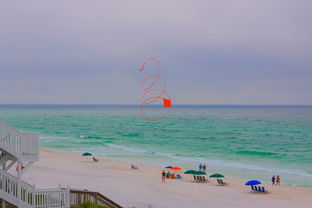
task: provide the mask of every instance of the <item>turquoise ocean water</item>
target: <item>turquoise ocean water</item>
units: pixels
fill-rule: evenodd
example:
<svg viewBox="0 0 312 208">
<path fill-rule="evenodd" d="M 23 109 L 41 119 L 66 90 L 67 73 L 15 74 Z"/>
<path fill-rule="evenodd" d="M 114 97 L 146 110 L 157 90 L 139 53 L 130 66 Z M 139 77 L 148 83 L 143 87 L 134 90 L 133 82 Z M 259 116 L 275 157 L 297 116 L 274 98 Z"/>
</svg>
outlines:
<svg viewBox="0 0 312 208">
<path fill-rule="evenodd" d="M 81 105 L 0 105 L 0 119 L 21 130 L 39 133 L 42 147 L 83 152 L 87 151 L 119 160 L 137 163 L 149 164 L 157 166 L 178 165 L 186 169 L 196 169 L 200 163 L 206 163 L 209 172 L 218 172 L 232 176 L 236 176 L 247 179 L 256 179 L 268 181 L 273 174 L 280 175 L 283 183 L 304 187 L 312 188 L 312 106 L 175 106 L 166 118 L 158 122 L 150 122 L 143 119 L 140 115 L 138 106 L 124 105 L 119 106 Z M 158 116 L 162 113 L 162 107 L 152 107 L 147 109 L 148 113 Z"/>
</svg>

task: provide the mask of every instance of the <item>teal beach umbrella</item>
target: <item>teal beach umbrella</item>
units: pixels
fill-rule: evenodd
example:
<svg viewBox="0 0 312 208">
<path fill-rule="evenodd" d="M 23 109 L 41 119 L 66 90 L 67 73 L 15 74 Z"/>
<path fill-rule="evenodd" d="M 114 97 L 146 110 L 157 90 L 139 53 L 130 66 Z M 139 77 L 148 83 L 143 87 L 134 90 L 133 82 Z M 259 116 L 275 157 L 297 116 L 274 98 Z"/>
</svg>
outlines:
<svg viewBox="0 0 312 208">
<path fill-rule="evenodd" d="M 92 154 L 88 152 L 86 152 L 81 155 L 83 156 L 92 156 Z"/>
<path fill-rule="evenodd" d="M 197 172 L 193 174 L 197 175 L 206 175 L 206 173 L 202 171 L 195 171 Z"/>
<path fill-rule="evenodd" d="M 188 170 L 183 173 L 185 174 L 195 174 L 199 171 L 193 170 Z"/>
<path fill-rule="evenodd" d="M 216 173 L 209 176 L 211 178 L 224 178 L 224 176 L 222 174 Z"/>
</svg>

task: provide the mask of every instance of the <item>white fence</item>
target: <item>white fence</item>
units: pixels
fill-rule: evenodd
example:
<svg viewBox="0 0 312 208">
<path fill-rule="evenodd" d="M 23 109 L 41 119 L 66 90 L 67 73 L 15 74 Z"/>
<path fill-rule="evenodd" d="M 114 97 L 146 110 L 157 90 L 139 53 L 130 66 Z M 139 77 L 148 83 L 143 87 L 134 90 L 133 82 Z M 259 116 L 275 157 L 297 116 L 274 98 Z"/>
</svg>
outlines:
<svg viewBox="0 0 312 208">
<path fill-rule="evenodd" d="M 23 161 L 38 161 L 39 157 L 39 139 L 38 135 L 24 132 L 21 132 L 12 127 L 11 127 L 2 121 L 0 121 L 0 148 L 1 148 Z"/>
<path fill-rule="evenodd" d="M 20 181 L 20 207 L 31 208 L 69 208 L 69 189 L 64 189 L 60 188 L 56 189 L 35 189 L 35 187 L 23 181 Z M 1 198 L 17 206 L 18 200 L 18 178 L 7 173 L 3 171 L 0 171 L 0 198 Z"/>
<path fill-rule="evenodd" d="M 52 207 L 63 208 L 68 208 L 70 207 L 69 202 L 69 189 L 37 189 L 39 190 L 35 190 L 35 197 L 34 204 L 34 208 L 48 208 Z"/>
</svg>

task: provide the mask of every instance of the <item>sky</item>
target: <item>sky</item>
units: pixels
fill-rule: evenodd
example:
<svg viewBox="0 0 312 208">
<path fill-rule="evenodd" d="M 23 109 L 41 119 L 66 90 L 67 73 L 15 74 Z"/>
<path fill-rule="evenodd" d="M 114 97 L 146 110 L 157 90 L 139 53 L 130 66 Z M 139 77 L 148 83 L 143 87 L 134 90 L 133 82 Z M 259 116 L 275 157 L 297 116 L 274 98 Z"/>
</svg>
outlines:
<svg viewBox="0 0 312 208">
<path fill-rule="evenodd" d="M 0 0 L 0 104 L 139 104 L 142 94 L 141 83 L 144 77 L 138 70 L 147 57 L 155 57 L 160 61 L 161 74 L 167 81 L 167 93 L 171 96 L 173 104 L 274 105 L 312 105 L 312 0 L 155 0 L 94 0 L 90 1 L 80 0 L 29 0 L 25 1 L 11 0 Z"/>
</svg>

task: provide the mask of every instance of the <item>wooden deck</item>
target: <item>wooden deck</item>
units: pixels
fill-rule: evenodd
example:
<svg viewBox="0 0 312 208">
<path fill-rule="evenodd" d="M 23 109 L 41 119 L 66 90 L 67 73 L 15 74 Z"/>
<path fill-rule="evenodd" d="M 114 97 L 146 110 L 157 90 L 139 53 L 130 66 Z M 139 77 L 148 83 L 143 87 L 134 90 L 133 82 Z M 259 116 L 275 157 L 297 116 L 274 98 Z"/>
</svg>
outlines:
<svg viewBox="0 0 312 208">
<path fill-rule="evenodd" d="M 83 203 L 84 202 L 89 201 L 97 205 L 102 205 L 106 206 L 110 208 L 123 208 L 123 207 L 99 193 L 86 190 L 70 190 L 70 207 L 75 207 Z"/>
</svg>

